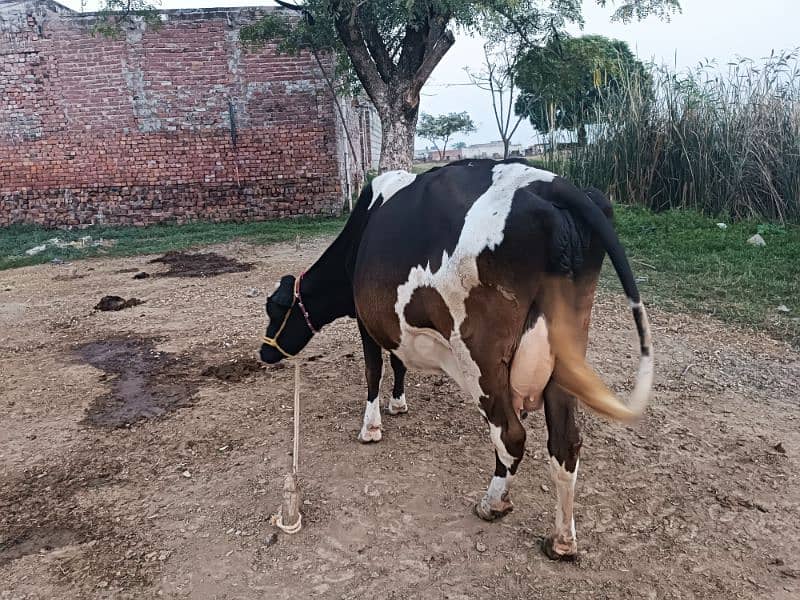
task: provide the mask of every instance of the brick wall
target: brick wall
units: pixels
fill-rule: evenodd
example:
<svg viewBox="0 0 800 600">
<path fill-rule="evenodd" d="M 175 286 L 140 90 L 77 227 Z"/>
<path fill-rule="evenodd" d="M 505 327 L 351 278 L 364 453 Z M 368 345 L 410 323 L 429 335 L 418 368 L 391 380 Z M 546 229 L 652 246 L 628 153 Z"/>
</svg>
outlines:
<svg viewBox="0 0 800 600">
<path fill-rule="evenodd" d="M 47 0 L 31 5 L 0 0 L 0 226 L 23 221 L 56 227 L 97 223 L 142 225 L 168 220 L 246 220 L 339 213 L 349 184 L 341 167 L 342 130 L 336 122 L 336 110 L 312 57 L 277 55 L 271 47 L 252 52 L 238 43 L 239 28 L 268 9 L 165 11 L 163 27 L 155 31 L 133 26 L 118 40 L 90 36 L 91 17 L 76 15 Z"/>
</svg>

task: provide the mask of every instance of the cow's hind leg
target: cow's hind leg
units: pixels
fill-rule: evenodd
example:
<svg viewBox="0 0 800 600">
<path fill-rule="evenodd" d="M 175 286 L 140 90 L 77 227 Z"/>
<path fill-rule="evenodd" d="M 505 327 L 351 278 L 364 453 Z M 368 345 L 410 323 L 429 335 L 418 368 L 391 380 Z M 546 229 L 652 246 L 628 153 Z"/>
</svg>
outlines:
<svg viewBox="0 0 800 600">
<path fill-rule="evenodd" d="M 482 519 L 490 521 L 503 517 L 514 509 L 510 497 L 510 486 L 524 455 L 526 432 L 513 408 L 510 399 L 499 406 L 491 406 L 490 402 L 483 403 L 484 412 L 490 427 L 490 436 L 495 446 L 496 464 L 494 475 L 485 495 L 475 506 L 475 512 Z"/>
<path fill-rule="evenodd" d="M 368 391 L 367 401 L 361 430 L 358 436 L 358 440 L 363 443 L 378 442 L 382 439 L 381 406 L 379 398 L 383 367 L 383 363 L 380 346 L 373 340 L 359 320 L 359 330 L 362 340 L 365 363 L 365 369 Z"/>
<path fill-rule="evenodd" d="M 404 380 L 407 369 L 401 360 L 394 354 L 394 353 L 390 353 L 390 361 L 393 371 L 394 379 L 392 395 L 387 406 L 387 413 L 391 415 L 396 415 L 409 412 L 404 392 Z"/>
<path fill-rule="evenodd" d="M 574 491 L 577 476 L 581 443 L 581 437 L 575 418 L 577 400 L 551 379 L 544 393 L 544 405 L 548 436 L 547 446 L 550 457 L 550 473 L 557 495 L 555 526 L 552 534 L 543 540 L 542 549 L 549 558 L 556 560 L 574 560 L 577 556 L 577 543 L 573 513 Z"/>
</svg>

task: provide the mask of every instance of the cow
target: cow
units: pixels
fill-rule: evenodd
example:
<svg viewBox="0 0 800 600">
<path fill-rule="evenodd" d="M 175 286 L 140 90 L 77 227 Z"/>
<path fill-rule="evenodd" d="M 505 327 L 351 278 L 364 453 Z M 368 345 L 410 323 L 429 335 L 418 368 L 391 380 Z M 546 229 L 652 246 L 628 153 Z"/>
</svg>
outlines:
<svg viewBox="0 0 800 600">
<path fill-rule="evenodd" d="M 473 509 L 480 518 L 491 521 L 511 512 L 510 486 L 523 458 L 526 433 L 521 421 L 529 411 L 544 407 L 551 475 L 557 500 L 555 526 L 541 546 L 550 559 L 574 560 L 578 553 L 572 504 L 582 442 L 575 416 L 578 401 L 598 414 L 624 422 L 635 422 L 648 402 L 653 376 L 653 355 L 649 323 L 627 258 L 613 227 L 611 203 L 597 188 L 579 189 L 565 179 L 520 160 L 463 160 L 417 175 L 402 171 L 385 172 L 365 186 L 341 233 L 304 274 L 283 276 L 266 303 L 268 324 L 259 353 L 267 364 L 297 355 L 323 326 L 343 316 L 356 318 L 363 346 L 368 399 L 358 440 L 377 443 L 382 435 L 380 389 L 383 367 L 382 350 L 389 351 L 395 386 L 385 411 L 392 415 L 408 411 L 403 385 L 406 369 L 449 375 L 474 402 L 487 423 L 495 451 L 496 467 L 486 493 Z M 627 404 L 619 402 L 585 361 L 590 313 L 601 266 L 607 252 L 630 304 L 639 339 L 639 365 L 636 383 Z"/>
</svg>

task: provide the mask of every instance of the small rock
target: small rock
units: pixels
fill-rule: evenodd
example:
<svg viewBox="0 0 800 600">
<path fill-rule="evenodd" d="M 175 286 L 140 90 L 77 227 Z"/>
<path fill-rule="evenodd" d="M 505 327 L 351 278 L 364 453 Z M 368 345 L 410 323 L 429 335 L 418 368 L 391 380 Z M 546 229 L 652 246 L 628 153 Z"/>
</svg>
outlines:
<svg viewBox="0 0 800 600">
<path fill-rule="evenodd" d="M 25 251 L 25 255 L 31 256 L 35 255 L 46 250 L 47 246 L 48 245 L 45 244 L 41 245 L 35 246 Z"/>
<path fill-rule="evenodd" d="M 727 224 L 723 222 L 718 222 L 720 223 L 716 223 L 717 227 L 723 230 L 727 229 Z"/>
<path fill-rule="evenodd" d="M 184 472 L 183 470 L 182 476 L 186 478 L 191 478 L 191 474 L 190 471 L 186 470 Z"/>
<path fill-rule="evenodd" d="M 133 279 L 139 280 L 147 278 L 151 277 L 150 276 L 150 274 L 146 272 L 142 271 L 143 272 L 139 272 L 134 275 L 133 274 Z"/>
<path fill-rule="evenodd" d="M 760 234 L 755 234 L 747 240 L 747 243 L 756 246 L 766 246 L 766 242 Z"/>
<path fill-rule="evenodd" d="M 550 491 L 548 486 L 545 484 L 541 484 L 540 488 L 541 486 L 542 491 L 547 492 L 549 492 Z"/>
<path fill-rule="evenodd" d="M 304 505 L 309 506 L 312 504 L 311 501 L 306 499 L 303 502 Z"/>
<path fill-rule="evenodd" d="M 266 536 L 264 543 L 265 547 L 269 547 L 273 545 L 277 542 L 278 537 L 276 533 L 274 532 Z"/>
<path fill-rule="evenodd" d="M 486 545 L 482 542 L 478 541 L 475 546 L 477 551 L 482 553 L 486 551 L 487 549 Z"/>
<path fill-rule="evenodd" d="M 51 264 L 63 264 L 64 262 L 63 260 L 57 257 L 50 260 Z"/>
<path fill-rule="evenodd" d="M 260 296 L 260 291 L 256 288 L 249 288 L 245 293 L 246 296 L 251 298 Z"/>
<path fill-rule="evenodd" d="M 779 312 L 785 313 L 789 313 L 791 311 L 790 310 L 787 306 L 782 304 L 783 305 L 780 305 L 775 309 Z"/>
<path fill-rule="evenodd" d="M 786 454 L 786 451 L 781 442 L 780 442 L 774 446 L 774 449 L 778 452 L 782 454 Z"/>
</svg>

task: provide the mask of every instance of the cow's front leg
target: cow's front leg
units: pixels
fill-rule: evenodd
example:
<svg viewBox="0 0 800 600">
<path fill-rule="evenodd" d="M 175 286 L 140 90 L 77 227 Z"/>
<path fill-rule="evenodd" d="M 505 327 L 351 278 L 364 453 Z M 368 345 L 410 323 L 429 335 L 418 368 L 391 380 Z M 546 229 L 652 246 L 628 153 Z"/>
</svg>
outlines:
<svg viewBox="0 0 800 600">
<path fill-rule="evenodd" d="M 475 513 L 484 520 L 490 521 L 503 517 L 514 509 L 510 497 L 510 487 L 524 454 L 526 432 L 511 404 L 510 396 L 499 403 L 490 401 L 482 402 L 484 412 L 490 428 L 490 435 L 495 447 L 496 461 L 495 472 L 485 495 L 475 506 Z"/>
<path fill-rule="evenodd" d="M 381 405 L 379 397 L 383 367 L 383 363 L 380 346 L 373 340 L 359 319 L 358 324 L 362 341 L 365 363 L 365 370 L 368 390 L 367 401 L 362 427 L 357 439 L 362 443 L 377 442 L 382 439 L 381 422 Z"/>
<path fill-rule="evenodd" d="M 394 379 L 392 395 L 387 406 L 387 413 L 391 415 L 396 415 L 409 412 L 404 392 L 404 380 L 407 369 L 401 360 L 394 354 L 394 353 L 390 353 L 390 361 L 393 371 Z"/>
<path fill-rule="evenodd" d="M 573 513 L 574 491 L 577 476 L 581 443 L 580 431 L 575 419 L 576 399 L 551 379 L 544 393 L 544 405 L 548 434 L 548 450 L 550 457 L 550 472 L 557 498 L 555 524 L 552 534 L 543 540 L 542 549 L 549 558 L 556 560 L 574 560 L 577 556 L 577 543 Z"/>
</svg>

